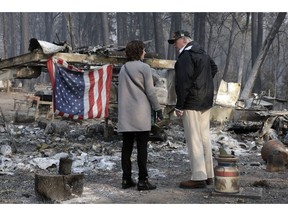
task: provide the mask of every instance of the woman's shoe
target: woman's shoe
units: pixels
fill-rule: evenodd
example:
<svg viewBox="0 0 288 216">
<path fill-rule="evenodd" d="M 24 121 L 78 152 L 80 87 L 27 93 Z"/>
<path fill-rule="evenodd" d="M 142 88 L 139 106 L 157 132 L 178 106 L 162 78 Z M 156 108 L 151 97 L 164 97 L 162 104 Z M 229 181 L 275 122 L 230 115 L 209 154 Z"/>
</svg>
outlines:
<svg viewBox="0 0 288 216">
<path fill-rule="evenodd" d="M 128 180 L 123 179 L 122 182 L 122 189 L 126 189 L 131 187 L 135 187 L 136 185 L 136 184 L 132 179 Z"/>
<path fill-rule="evenodd" d="M 138 185 L 137 183 L 137 187 L 139 191 L 144 190 L 152 190 L 156 189 L 156 186 L 151 184 L 148 180 L 139 180 Z"/>
</svg>

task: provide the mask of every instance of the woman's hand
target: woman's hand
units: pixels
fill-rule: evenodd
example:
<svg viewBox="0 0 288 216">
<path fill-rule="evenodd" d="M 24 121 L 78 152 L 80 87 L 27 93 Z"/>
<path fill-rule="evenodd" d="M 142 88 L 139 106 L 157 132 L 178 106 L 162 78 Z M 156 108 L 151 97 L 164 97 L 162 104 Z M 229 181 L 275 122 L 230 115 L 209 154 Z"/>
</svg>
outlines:
<svg viewBox="0 0 288 216">
<path fill-rule="evenodd" d="M 163 116 L 162 109 L 159 109 L 161 110 L 155 111 L 156 115 L 156 121 L 158 122 L 163 120 Z"/>
</svg>

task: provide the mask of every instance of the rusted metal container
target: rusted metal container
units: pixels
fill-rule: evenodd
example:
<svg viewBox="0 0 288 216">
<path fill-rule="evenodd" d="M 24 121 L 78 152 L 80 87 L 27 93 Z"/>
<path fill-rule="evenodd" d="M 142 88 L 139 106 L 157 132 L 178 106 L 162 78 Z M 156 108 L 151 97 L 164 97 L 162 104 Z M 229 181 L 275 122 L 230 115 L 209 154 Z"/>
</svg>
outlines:
<svg viewBox="0 0 288 216">
<path fill-rule="evenodd" d="M 215 177 L 215 184 L 214 189 L 216 192 L 225 193 L 238 193 L 240 190 L 239 174 L 239 170 L 237 164 L 237 163 L 239 159 L 238 157 L 230 156 L 220 157 L 216 156 L 215 159 L 217 160 L 218 164 L 214 169 Z"/>
<path fill-rule="evenodd" d="M 267 164 L 266 170 L 270 172 L 278 172 L 285 171 L 288 163 L 288 153 L 285 146 L 281 141 L 277 140 L 269 140 L 268 142 L 264 143 L 262 148 L 261 151 L 261 156 L 262 158 Z"/>
</svg>

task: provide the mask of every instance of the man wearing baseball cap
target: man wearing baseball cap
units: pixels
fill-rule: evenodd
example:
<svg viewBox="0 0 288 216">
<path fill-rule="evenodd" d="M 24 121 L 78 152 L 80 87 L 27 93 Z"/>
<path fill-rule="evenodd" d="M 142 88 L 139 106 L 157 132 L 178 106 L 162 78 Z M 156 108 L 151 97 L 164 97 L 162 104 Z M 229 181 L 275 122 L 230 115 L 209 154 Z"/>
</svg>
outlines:
<svg viewBox="0 0 288 216">
<path fill-rule="evenodd" d="M 168 44 L 173 44 L 179 53 L 174 67 L 175 71 L 175 89 L 177 97 L 177 102 L 175 108 L 176 115 L 182 118 L 186 143 L 190 162 L 190 166 L 192 174 L 190 180 L 182 181 L 179 186 L 181 188 L 191 189 L 196 188 L 204 188 L 208 185 L 213 184 L 214 173 L 213 168 L 212 149 L 210 135 L 210 111 L 213 105 L 214 89 L 213 79 L 218 70 L 217 66 L 207 53 L 202 48 L 197 42 L 193 41 L 188 31 L 179 30 L 174 33 L 172 38 L 168 40 Z"/>
<path fill-rule="evenodd" d="M 181 30 L 174 32 L 174 34 L 173 38 L 169 39 L 168 42 L 170 44 L 174 44 L 176 40 L 177 40 L 182 37 L 189 37 L 191 40 L 191 37 L 189 33 L 189 32 Z"/>
</svg>

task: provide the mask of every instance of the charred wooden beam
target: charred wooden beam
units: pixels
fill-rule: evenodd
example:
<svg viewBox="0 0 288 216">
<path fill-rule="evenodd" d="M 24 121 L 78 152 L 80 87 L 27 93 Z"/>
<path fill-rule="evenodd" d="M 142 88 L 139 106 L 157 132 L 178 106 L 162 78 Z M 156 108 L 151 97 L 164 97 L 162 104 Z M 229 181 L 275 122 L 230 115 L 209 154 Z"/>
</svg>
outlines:
<svg viewBox="0 0 288 216">
<path fill-rule="evenodd" d="M 27 66 L 44 66 L 46 65 L 47 57 L 44 53 L 38 52 L 32 52 L 34 53 L 29 53 L 6 59 L 0 61 L 0 70 L 3 69 L 14 68 L 20 66 L 24 67 Z"/>
<path fill-rule="evenodd" d="M 30 66 L 39 66 L 46 67 L 46 62 L 49 57 L 54 56 L 61 58 L 69 63 L 96 65 L 112 64 L 121 66 L 123 64 L 127 61 L 125 57 L 113 57 L 107 56 L 109 57 L 101 56 L 84 54 L 74 53 L 61 53 L 59 52 L 52 55 L 47 55 L 42 52 L 38 51 L 39 52 L 33 52 L 10 58 L 0 61 L 0 70 L 18 67 L 23 66 L 23 67 Z M 170 60 L 151 58 L 147 58 L 143 61 L 148 64 L 153 68 L 172 69 L 174 68 L 175 60 Z"/>
<path fill-rule="evenodd" d="M 116 58 L 114 57 L 119 58 L 126 58 L 126 56 L 125 52 L 121 51 L 109 51 L 107 57 Z M 145 58 L 156 58 L 156 59 L 160 56 L 156 53 L 146 53 L 145 56 Z"/>
<path fill-rule="evenodd" d="M 279 116 L 288 115 L 288 111 L 261 111 L 257 112 L 254 112 L 260 116 L 266 116 L 264 117 L 275 116 Z"/>
<path fill-rule="evenodd" d="M 30 79 L 39 77 L 41 74 L 41 66 L 28 66 L 24 67 L 20 67 L 12 71 L 15 73 L 13 73 L 13 77 L 19 79 Z"/>
<path fill-rule="evenodd" d="M 231 124 L 227 126 L 227 131 L 233 131 L 237 134 L 248 133 L 255 132 L 259 131 L 262 128 L 263 124 L 262 122 L 255 122 L 247 121 L 243 122 L 237 121 L 239 122 L 231 123 Z"/>
</svg>

